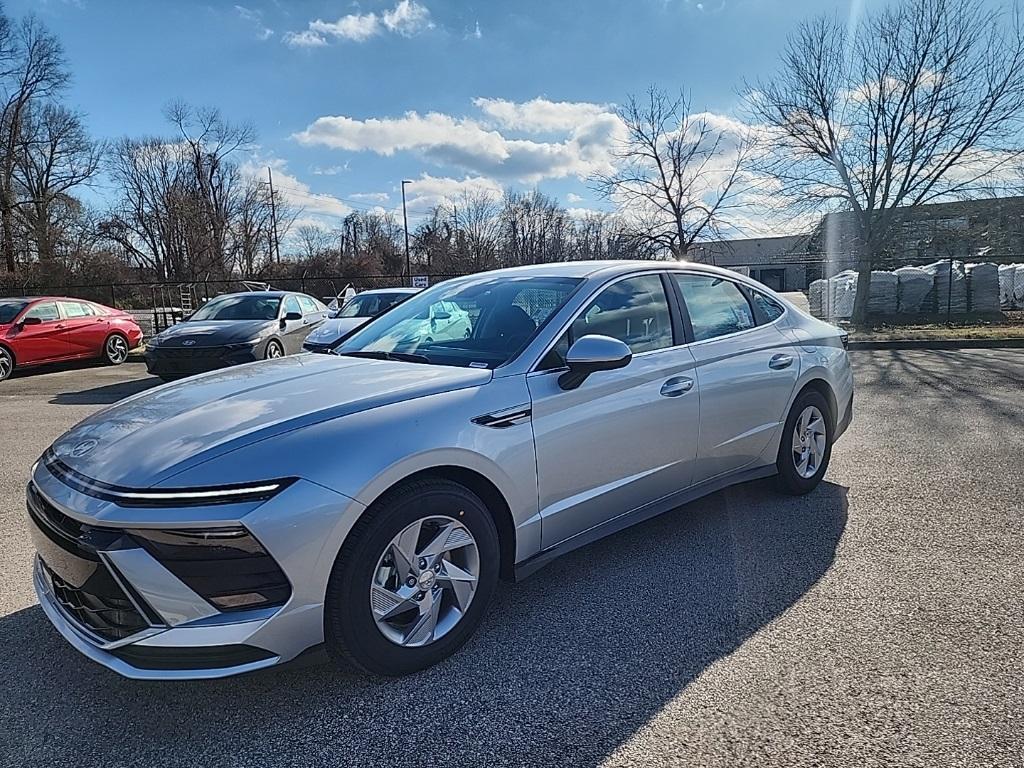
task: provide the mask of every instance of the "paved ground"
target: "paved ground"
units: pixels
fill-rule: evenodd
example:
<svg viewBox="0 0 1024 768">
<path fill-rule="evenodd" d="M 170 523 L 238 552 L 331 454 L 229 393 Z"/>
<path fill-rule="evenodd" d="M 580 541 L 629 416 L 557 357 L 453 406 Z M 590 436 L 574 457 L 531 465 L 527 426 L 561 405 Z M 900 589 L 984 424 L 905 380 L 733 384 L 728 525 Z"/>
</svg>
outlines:
<svg viewBox="0 0 1024 768">
<path fill-rule="evenodd" d="M 1024 351 L 857 352 L 858 412 L 853 428 L 836 449 L 828 483 L 801 500 L 774 496 L 763 482 L 729 490 L 571 554 L 519 586 L 502 586 L 481 632 L 455 659 L 409 679 L 381 682 L 340 675 L 326 666 L 291 669 L 205 684 L 142 684 L 124 680 L 80 658 L 50 629 L 28 584 L 31 557 L 22 512 L 23 485 L 31 462 L 60 431 L 104 403 L 148 385 L 140 366 L 73 370 L 16 379 L 0 385 L 0 428 L 4 434 L 0 486 L 0 765 L 77 766 L 379 765 L 402 766 L 609 765 L 1024 766 L 1024 524 Z"/>
</svg>

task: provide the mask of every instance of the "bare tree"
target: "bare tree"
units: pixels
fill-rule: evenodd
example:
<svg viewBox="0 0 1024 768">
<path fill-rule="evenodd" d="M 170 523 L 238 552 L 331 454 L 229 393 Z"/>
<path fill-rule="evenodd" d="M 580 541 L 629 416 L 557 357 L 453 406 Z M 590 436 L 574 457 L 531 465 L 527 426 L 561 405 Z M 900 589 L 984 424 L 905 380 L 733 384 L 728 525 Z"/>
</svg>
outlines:
<svg viewBox="0 0 1024 768">
<path fill-rule="evenodd" d="M 329 250 L 337 239 L 335 235 L 323 227 L 313 224 L 304 224 L 296 228 L 294 237 L 300 256 L 311 260 Z"/>
<path fill-rule="evenodd" d="M 19 210 L 33 241 L 39 259 L 44 262 L 53 258 L 62 217 L 78 204 L 68 204 L 69 193 L 76 187 L 89 181 L 97 172 L 103 147 L 88 136 L 78 114 L 62 106 L 47 104 L 27 111 L 24 116 L 14 175 L 20 199 Z"/>
<path fill-rule="evenodd" d="M 0 231 L 0 248 L 8 272 L 15 271 L 15 213 L 19 203 L 15 182 L 15 173 L 26 114 L 32 102 L 46 100 L 61 90 L 67 82 L 68 75 L 61 45 L 34 16 L 28 16 L 15 25 L 0 9 Z"/>
<path fill-rule="evenodd" d="M 120 196 L 103 228 L 105 236 L 120 245 L 131 258 L 154 269 L 160 277 L 190 278 L 203 273 L 227 273 L 236 261 L 239 217 L 249 216 L 241 234 L 250 253 L 242 260 L 255 263 L 254 249 L 262 215 L 254 207 L 269 205 L 269 193 L 262 197 L 242 175 L 231 156 L 252 145 L 252 129 L 227 123 L 216 110 L 195 110 L 182 105 L 171 105 L 166 114 L 180 134 L 175 138 L 123 139 L 115 143 L 108 157 L 107 172 L 120 189 Z M 278 232 L 283 234 L 290 222 L 279 217 Z"/>
<path fill-rule="evenodd" d="M 857 226 L 854 240 L 859 276 L 853 320 L 860 325 L 867 317 L 871 268 L 899 218 L 899 210 L 936 201 L 970 196 L 1012 171 L 1024 152 L 1021 130 L 1024 113 L 1024 39 L 1020 15 L 984 6 L 979 0 L 907 0 L 865 16 L 850 32 L 840 19 L 823 17 L 802 24 L 787 43 L 778 75 L 750 87 L 753 116 L 763 125 L 765 146 L 755 166 L 772 179 L 772 194 L 798 212 L 836 208 L 850 210 Z"/>
<path fill-rule="evenodd" d="M 684 258 L 694 241 L 719 239 L 732 228 L 728 222 L 728 212 L 739 204 L 744 180 L 742 169 L 750 149 L 749 139 L 715 123 L 708 114 L 691 114 L 691 101 L 684 93 L 674 98 L 652 86 L 644 98 L 630 97 L 617 113 L 625 128 L 626 136 L 614 151 L 615 170 L 592 179 L 596 192 L 617 204 L 632 223 L 633 237 L 640 241 L 668 251 L 677 259 Z"/>
</svg>

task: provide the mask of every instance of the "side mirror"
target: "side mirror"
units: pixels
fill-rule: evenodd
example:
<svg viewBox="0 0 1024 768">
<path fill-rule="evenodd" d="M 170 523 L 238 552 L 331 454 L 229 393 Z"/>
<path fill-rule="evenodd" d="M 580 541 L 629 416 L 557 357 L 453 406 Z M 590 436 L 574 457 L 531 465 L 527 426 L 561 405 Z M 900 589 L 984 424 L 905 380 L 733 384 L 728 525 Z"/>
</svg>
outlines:
<svg viewBox="0 0 1024 768">
<path fill-rule="evenodd" d="M 40 317 L 36 316 L 29 316 L 24 318 L 19 322 L 22 327 L 29 325 L 39 325 L 42 321 Z"/>
<path fill-rule="evenodd" d="M 302 313 L 292 311 L 285 314 L 283 320 L 288 321 L 294 321 L 302 319 Z"/>
<path fill-rule="evenodd" d="M 566 363 L 569 369 L 558 378 L 559 385 L 564 391 L 578 388 L 593 372 L 619 369 L 628 365 L 632 358 L 632 353 L 625 343 L 607 336 L 591 334 L 582 337 L 572 344 L 566 356 Z"/>
</svg>

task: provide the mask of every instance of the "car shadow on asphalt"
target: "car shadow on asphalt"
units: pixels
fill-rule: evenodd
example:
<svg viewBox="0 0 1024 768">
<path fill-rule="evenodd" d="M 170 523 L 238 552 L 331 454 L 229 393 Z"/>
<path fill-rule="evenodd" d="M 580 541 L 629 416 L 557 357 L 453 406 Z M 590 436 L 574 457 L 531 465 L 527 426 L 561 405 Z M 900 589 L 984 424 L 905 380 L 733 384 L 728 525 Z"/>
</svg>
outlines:
<svg viewBox="0 0 1024 768">
<path fill-rule="evenodd" d="M 115 403 L 122 399 L 162 384 L 161 380 L 155 377 L 140 378 L 77 391 L 62 392 L 57 394 L 48 401 L 50 404 L 63 405 L 106 405 Z"/>
<path fill-rule="evenodd" d="M 15 764 L 262 765 L 557 765 L 596 766 L 634 735 L 715 661 L 728 655 L 797 602 L 830 568 L 847 521 L 846 489 L 827 482 L 803 498 L 778 496 L 764 480 L 720 492 L 564 556 L 519 585 L 501 584 L 481 628 L 463 650 L 443 663 L 407 679 L 369 679 L 324 665 L 288 666 L 239 678 L 204 682 L 154 683 L 125 680 L 77 655 L 52 629 L 37 605 L 0 619 L 6 671 L 0 693 L 0 717 Z"/>
</svg>

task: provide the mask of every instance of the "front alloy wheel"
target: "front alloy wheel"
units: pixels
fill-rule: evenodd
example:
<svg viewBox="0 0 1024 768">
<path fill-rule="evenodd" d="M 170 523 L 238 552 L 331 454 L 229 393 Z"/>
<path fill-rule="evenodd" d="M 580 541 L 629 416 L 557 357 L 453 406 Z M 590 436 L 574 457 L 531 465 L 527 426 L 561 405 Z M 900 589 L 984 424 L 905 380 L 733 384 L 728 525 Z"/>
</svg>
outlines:
<svg viewBox="0 0 1024 768">
<path fill-rule="evenodd" d="M 377 627 L 387 639 L 401 646 L 423 646 L 438 640 L 454 628 L 466 613 L 474 597 L 480 573 L 479 551 L 472 533 L 452 517 L 440 516 L 417 520 L 408 526 L 392 540 L 380 557 L 369 593 L 370 604 Z"/>
<path fill-rule="evenodd" d="M 347 536 L 332 570 L 325 599 L 324 626 L 327 649 L 336 660 L 373 674 L 395 676 L 418 671 L 449 657 L 465 642 L 480 623 L 498 577 L 500 556 L 498 534 L 494 519 L 480 497 L 461 484 L 439 477 L 407 481 L 386 493 L 363 514 Z"/>
</svg>

